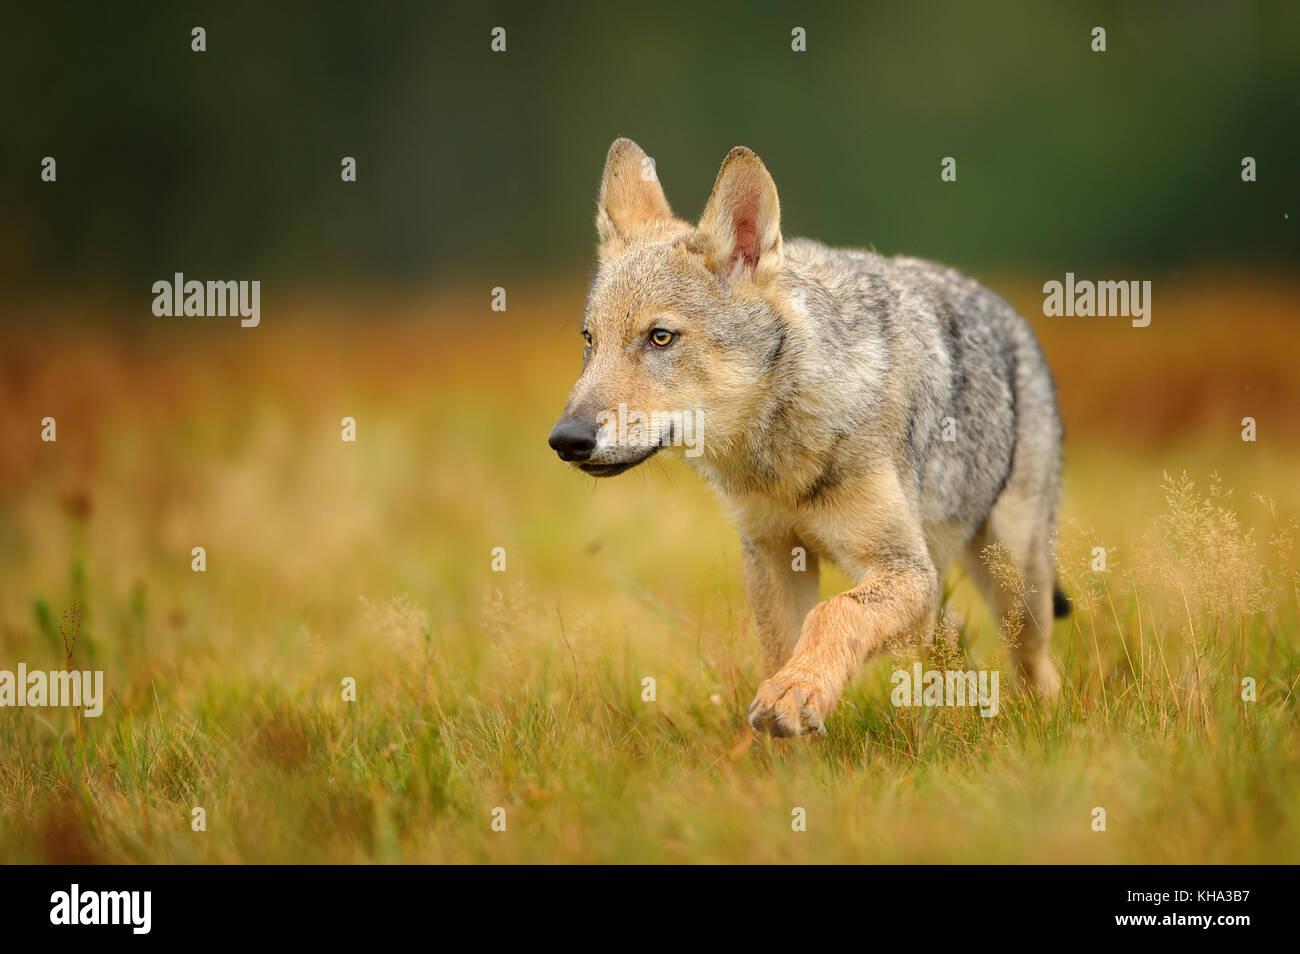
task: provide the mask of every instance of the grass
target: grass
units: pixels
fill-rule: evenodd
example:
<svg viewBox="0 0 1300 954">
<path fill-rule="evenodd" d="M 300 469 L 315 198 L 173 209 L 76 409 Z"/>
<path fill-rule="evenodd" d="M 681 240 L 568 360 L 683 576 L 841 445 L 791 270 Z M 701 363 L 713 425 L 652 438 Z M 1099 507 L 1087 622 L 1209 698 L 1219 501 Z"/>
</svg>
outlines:
<svg viewBox="0 0 1300 954">
<path fill-rule="evenodd" d="M 949 603 L 966 621 L 929 647 L 874 661 L 850 687 L 819 742 L 754 741 L 743 716 L 761 671 L 739 567 L 739 543 L 707 488 L 681 464 L 659 462 L 599 485 L 558 465 L 543 442 L 579 362 L 572 322 L 582 291 L 538 289 L 500 325 L 479 301 L 406 302 L 380 330 L 308 311 L 254 330 L 158 322 L 129 337 L 79 326 L 14 340 L 4 359 L 5 400 L 0 403 L 0 668 L 103 668 L 109 701 L 98 720 L 60 709 L 0 709 L 0 862 L 1285 862 L 1300 856 L 1300 612 L 1293 540 L 1299 506 L 1294 385 L 1272 373 L 1286 358 L 1256 341 L 1254 360 L 1223 345 L 1215 298 L 1183 290 L 1173 336 L 1166 364 L 1114 351 L 1117 340 L 1160 352 L 1162 338 L 1094 335 L 1081 325 L 1044 327 L 1070 434 L 1059 563 L 1077 610 L 1052 640 L 1067 686 L 1053 709 L 1004 691 L 1000 713 L 891 707 L 889 673 L 915 656 L 930 665 L 999 666 L 1010 683 L 999 633 L 965 581 L 953 577 Z M 1289 286 L 1254 303 L 1285 334 Z M 1183 401 L 1180 389 L 1199 368 L 1216 400 Z M 1262 423 L 1258 443 L 1241 443 L 1234 421 L 1252 410 Z M 58 442 L 39 442 L 41 417 L 57 418 Z M 357 418 L 358 442 L 340 441 L 342 417 Z M 191 547 L 206 547 L 207 572 L 191 571 Z M 191 830 L 193 807 L 205 808 L 207 831 Z M 794 808 L 806 810 L 807 831 L 791 831 Z M 1242 701 L 1242 678 L 1255 679 L 1256 701 Z M 1094 547 L 1106 548 L 1106 572 L 1093 571 Z M 1094 808 L 1106 809 L 1106 831 L 1092 830 Z M 356 702 L 343 701 L 343 679 L 356 680 Z M 505 572 L 493 571 L 493 548 L 505 548 Z M 492 830 L 495 807 L 505 808 L 506 831 Z M 1225 382 L 1236 374 L 1266 399 Z M 433 312 L 480 316 L 451 324 Z M 827 572 L 824 594 L 847 583 Z"/>
</svg>

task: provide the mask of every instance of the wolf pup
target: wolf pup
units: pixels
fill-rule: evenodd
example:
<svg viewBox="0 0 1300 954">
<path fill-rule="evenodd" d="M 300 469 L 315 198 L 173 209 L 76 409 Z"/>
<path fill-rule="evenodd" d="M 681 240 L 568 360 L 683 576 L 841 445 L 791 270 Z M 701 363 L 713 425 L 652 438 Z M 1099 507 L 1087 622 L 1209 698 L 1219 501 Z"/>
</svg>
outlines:
<svg viewBox="0 0 1300 954">
<path fill-rule="evenodd" d="M 819 733 L 849 678 L 891 639 L 933 633 L 941 598 L 941 572 L 961 558 L 998 619 L 1017 603 L 1025 621 L 1012 657 L 1021 681 L 1052 697 L 1061 685 L 1048 648 L 1052 619 L 1070 611 L 1054 580 L 1054 523 L 1061 479 L 1062 433 L 1051 373 L 1029 327 L 1007 302 L 967 277 L 929 261 L 827 247 L 807 239 L 782 240 L 777 187 L 761 159 L 742 146 L 725 156 L 698 226 L 675 218 L 647 155 L 630 140 L 617 139 L 606 159 L 596 215 L 599 265 L 583 317 L 584 368 L 548 441 L 561 459 L 596 477 L 614 476 L 680 443 L 680 421 L 695 420 L 702 452 L 688 459 L 720 493 L 741 532 L 744 570 L 767 675 L 748 710 L 752 727 L 779 737 Z M 1017 598 L 990 578 L 980 551 L 995 543 L 1013 558 L 1028 595 Z M 818 558 L 832 559 L 855 582 L 851 589 L 819 602 Z M 622 419 L 629 408 L 644 415 L 631 437 Z"/>
</svg>

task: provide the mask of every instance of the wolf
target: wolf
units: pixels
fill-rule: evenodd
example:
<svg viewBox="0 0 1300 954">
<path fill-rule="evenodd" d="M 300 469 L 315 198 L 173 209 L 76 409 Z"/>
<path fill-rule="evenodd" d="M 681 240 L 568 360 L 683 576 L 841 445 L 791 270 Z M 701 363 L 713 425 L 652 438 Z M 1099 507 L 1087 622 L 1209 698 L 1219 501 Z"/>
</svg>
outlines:
<svg viewBox="0 0 1300 954">
<path fill-rule="evenodd" d="M 739 145 L 725 157 L 699 222 L 693 226 L 672 213 L 653 163 L 636 143 L 620 137 L 608 150 L 596 204 L 597 268 L 583 316 L 584 366 L 548 441 L 560 458 L 593 477 L 613 477 L 662 452 L 678 452 L 677 421 L 695 420 L 702 452 L 688 459 L 722 498 L 741 534 L 744 574 L 766 672 L 747 713 L 754 730 L 780 737 L 820 734 L 847 681 L 886 644 L 933 634 L 941 601 L 941 574 L 960 559 L 999 620 L 1014 611 L 1025 621 L 1011 654 L 1019 684 L 1053 698 L 1062 685 L 1048 648 L 1052 622 L 1070 609 L 1055 580 L 1054 531 L 1061 481 L 1063 432 L 1051 372 L 1029 326 L 1004 299 L 955 270 L 924 260 L 833 248 L 805 238 L 783 239 L 776 183 L 757 154 Z M 1023 585 L 1006 589 L 993 579 L 981 555 L 994 544 L 1011 559 Z M 819 561 L 832 560 L 854 581 L 850 589 L 820 601 Z M 612 410 L 625 405 L 647 416 L 632 440 L 610 425 Z"/>
</svg>

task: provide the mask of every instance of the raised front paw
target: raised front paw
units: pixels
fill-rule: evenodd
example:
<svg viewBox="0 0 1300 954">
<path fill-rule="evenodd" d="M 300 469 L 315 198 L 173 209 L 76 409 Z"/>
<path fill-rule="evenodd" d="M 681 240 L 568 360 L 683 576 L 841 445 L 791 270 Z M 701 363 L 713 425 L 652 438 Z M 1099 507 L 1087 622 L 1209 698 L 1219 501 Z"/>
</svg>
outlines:
<svg viewBox="0 0 1300 954">
<path fill-rule="evenodd" d="M 803 672 L 786 668 L 779 671 L 760 685 L 748 712 L 749 721 L 754 730 L 778 737 L 818 734 L 824 732 L 824 721 L 834 702 L 835 694 L 825 679 Z"/>
</svg>

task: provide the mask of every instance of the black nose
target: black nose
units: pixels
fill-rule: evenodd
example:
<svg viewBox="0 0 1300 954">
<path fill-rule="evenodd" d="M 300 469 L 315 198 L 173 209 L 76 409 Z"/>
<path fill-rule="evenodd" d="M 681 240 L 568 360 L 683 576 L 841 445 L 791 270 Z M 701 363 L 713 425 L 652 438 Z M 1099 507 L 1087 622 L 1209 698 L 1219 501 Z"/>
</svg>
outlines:
<svg viewBox="0 0 1300 954">
<path fill-rule="evenodd" d="M 550 435 L 548 442 L 550 447 L 555 450 L 560 458 L 565 461 L 584 461 L 590 458 L 596 444 L 596 430 L 593 424 L 575 417 L 567 416 L 560 419 Z"/>
</svg>

